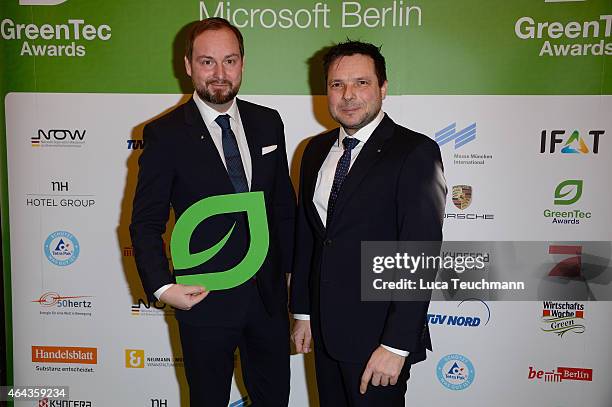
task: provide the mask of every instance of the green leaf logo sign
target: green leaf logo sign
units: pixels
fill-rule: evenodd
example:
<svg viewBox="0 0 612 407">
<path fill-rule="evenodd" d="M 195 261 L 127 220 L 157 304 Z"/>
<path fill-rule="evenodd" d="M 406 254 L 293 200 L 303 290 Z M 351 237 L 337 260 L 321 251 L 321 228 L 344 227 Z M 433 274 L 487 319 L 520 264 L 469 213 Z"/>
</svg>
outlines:
<svg viewBox="0 0 612 407">
<path fill-rule="evenodd" d="M 234 229 L 235 223 L 227 233 L 218 243 L 207 249 L 198 253 L 190 253 L 189 244 L 192 235 L 196 227 L 204 220 L 214 215 L 237 212 L 246 212 L 250 231 L 250 246 L 243 260 L 233 268 L 225 271 L 181 276 L 176 277 L 177 283 L 188 285 L 198 285 L 203 286 L 208 290 L 221 290 L 236 287 L 251 278 L 259 269 L 265 260 L 269 245 L 269 237 L 266 210 L 263 192 L 259 191 L 215 196 L 202 199 L 187 209 L 176 222 L 171 239 L 170 249 L 175 270 L 189 269 L 201 265 L 216 255 L 226 243 Z"/>
<path fill-rule="evenodd" d="M 570 179 L 562 182 L 557 186 L 554 193 L 555 197 L 554 204 L 557 205 L 570 205 L 577 202 L 581 198 L 583 186 L 583 181 L 581 180 Z"/>
</svg>

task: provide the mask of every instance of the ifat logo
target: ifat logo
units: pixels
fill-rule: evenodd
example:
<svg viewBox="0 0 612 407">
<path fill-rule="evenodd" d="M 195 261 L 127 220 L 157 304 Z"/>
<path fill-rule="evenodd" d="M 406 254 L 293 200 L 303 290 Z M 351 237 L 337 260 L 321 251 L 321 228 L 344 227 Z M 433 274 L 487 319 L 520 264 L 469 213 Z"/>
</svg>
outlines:
<svg viewBox="0 0 612 407">
<path fill-rule="evenodd" d="M 560 206 L 568 206 L 576 203 L 581 199 L 583 192 L 583 180 L 573 179 L 569 179 L 561 182 L 556 186 L 554 193 L 554 204 Z M 585 211 L 580 209 L 567 210 L 545 209 L 543 212 L 544 218 L 551 219 L 551 223 L 556 224 L 568 224 L 579 225 L 581 220 L 584 221 L 591 218 L 593 214 L 589 211 Z"/>
<path fill-rule="evenodd" d="M 457 391 L 466 389 L 473 383 L 475 376 L 475 370 L 471 361 L 465 356 L 458 354 L 449 354 L 440 359 L 437 365 L 436 371 L 438 379 L 443 386 L 450 390 Z"/>
<path fill-rule="evenodd" d="M 50 234 L 47 238 L 44 244 L 44 251 L 48 261 L 57 266 L 61 266 L 61 267 L 70 265 L 76 261 L 80 252 L 80 246 L 76 237 L 68 231 L 57 231 Z"/>
<path fill-rule="evenodd" d="M 456 131 L 456 122 L 455 122 L 440 130 L 435 133 L 435 141 L 441 146 L 449 142 L 454 140 L 454 146 L 455 150 L 458 149 L 476 139 L 476 123 L 473 123 L 463 129 L 459 131 Z"/>
<path fill-rule="evenodd" d="M 589 137 L 584 139 L 580 134 L 578 130 L 573 130 L 570 136 L 565 139 L 567 132 L 564 130 L 552 130 L 549 132 L 546 130 L 542 130 L 540 144 L 540 153 L 543 154 L 547 153 L 554 154 L 558 151 L 556 145 L 564 143 L 560 151 L 561 154 L 599 154 L 600 136 L 605 134 L 605 130 L 592 130 L 588 131 Z M 547 143 L 549 148 L 547 150 Z"/>
<path fill-rule="evenodd" d="M 192 235 L 200 223 L 211 216 L 228 213 L 241 212 L 247 212 L 248 228 L 250 235 L 250 246 L 243 260 L 231 269 L 226 271 L 188 275 L 176 275 L 177 283 L 188 285 L 200 285 L 209 290 L 221 290 L 231 288 L 239 285 L 255 275 L 265 260 L 269 245 L 269 236 L 266 210 L 263 192 L 259 191 L 208 197 L 197 202 L 187 209 L 176 222 L 172 235 L 170 247 L 175 271 L 193 268 L 203 264 L 214 256 L 223 248 L 233 231 L 235 223 L 221 240 L 210 248 L 198 253 L 191 253 L 189 248 Z"/>
<path fill-rule="evenodd" d="M 469 185 L 456 185 L 452 187 L 452 200 L 454 204 L 458 209 L 463 210 L 467 208 L 471 204 L 472 198 L 472 187 Z"/>
<path fill-rule="evenodd" d="M 585 307 L 583 303 L 562 301 L 543 301 L 542 322 L 544 326 L 541 330 L 546 333 L 555 333 L 557 336 L 562 337 L 569 332 L 577 334 L 581 334 L 585 332 L 586 328 L 584 324 L 584 317 Z"/>
</svg>

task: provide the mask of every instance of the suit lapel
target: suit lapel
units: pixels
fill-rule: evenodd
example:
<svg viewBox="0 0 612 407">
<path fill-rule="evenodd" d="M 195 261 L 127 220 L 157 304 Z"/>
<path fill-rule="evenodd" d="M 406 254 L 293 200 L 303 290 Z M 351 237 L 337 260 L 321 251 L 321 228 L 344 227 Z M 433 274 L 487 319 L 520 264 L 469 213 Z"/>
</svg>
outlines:
<svg viewBox="0 0 612 407">
<path fill-rule="evenodd" d="M 192 97 L 185 105 L 185 119 L 190 137 L 196 138 L 196 145 L 200 146 L 202 158 L 203 162 L 209 163 L 210 167 L 210 174 L 216 174 L 214 175 L 219 181 L 221 189 L 218 194 L 225 194 L 234 193 L 234 189 L 222 160 L 209 132 L 195 103 Z"/>
<path fill-rule="evenodd" d="M 238 99 L 236 99 L 239 113 L 245 136 L 247 140 L 251 162 L 251 185 L 250 190 L 253 191 L 262 190 L 261 181 L 260 183 L 261 175 L 260 165 L 262 158 L 261 149 L 256 136 L 266 131 L 256 119 L 255 115 L 251 113 L 249 105 Z"/>
<path fill-rule="evenodd" d="M 385 114 L 384 118 L 374 131 L 363 147 L 349 171 L 341 187 L 335 206 L 332 218 L 327 221 L 328 227 L 333 226 L 334 220 L 338 218 L 344 207 L 363 179 L 367 175 L 368 171 L 378 160 L 383 155 L 385 142 L 394 134 L 394 122 Z"/>
<path fill-rule="evenodd" d="M 306 211 L 316 226 L 317 232 L 323 237 L 325 233 L 325 228 L 313 202 L 314 193 L 319 172 L 334 143 L 338 141 L 339 129 L 335 129 L 322 138 L 322 140 L 318 143 L 312 145 L 312 159 L 308 161 L 304 171 L 304 202 L 306 202 Z"/>
</svg>

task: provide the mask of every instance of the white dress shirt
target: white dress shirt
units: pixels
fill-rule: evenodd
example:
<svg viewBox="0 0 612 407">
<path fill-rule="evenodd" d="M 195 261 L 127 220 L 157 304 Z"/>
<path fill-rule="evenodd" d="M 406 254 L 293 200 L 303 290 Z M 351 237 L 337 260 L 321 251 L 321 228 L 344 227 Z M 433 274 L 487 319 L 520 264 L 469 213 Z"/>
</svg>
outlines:
<svg viewBox="0 0 612 407">
<path fill-rule="evenodd" d="M 250 152 L 236 101 L 234 98 L 228 110 L 224 113 L 220 113 L 202 101 L 198 94 L 194 91 L 193 98 L 209 133 L 222 161 L 224 166 L 227 167 L 223 150 L 222 139 L 222 128 L 214 121 L 218 116 L 226 114 L 230 116 L 230 125 L 232 130 L 235 135 L 249 189 L 250 189 L 252 177 L 252 165 Z M 154 292 L 155 297 L 159 299 L 164 292 L 174 284 L 166 284 Z"/>
<path fill-rule="evenodd" d="M 332 146 L 318 173 L 313 199 L 314 204 L 318 214 L 323 224 L 326 225 L 327 221 L 327 209 L 337 165 L 344 151 L 342 140 L 346 137 L 352 137 L 360 141 L 351 151 L 351 158 L 349 166 L 349 171 L 364 145 L 369 139 L 371 135 L 378 126 L 384 117 L 382 109 L 374 120 L 350 136 L 345 132 L 344 128 L 340 127 L 338 140 Z M 409 352 L 391 347 L 381 344 L 381 346 L 390 351 L 404 357 L 408 356 Z M 306 314 L 294 314 L 293 317 L 299 320 L 310 320 L 310 316 Z"/>
</svg>

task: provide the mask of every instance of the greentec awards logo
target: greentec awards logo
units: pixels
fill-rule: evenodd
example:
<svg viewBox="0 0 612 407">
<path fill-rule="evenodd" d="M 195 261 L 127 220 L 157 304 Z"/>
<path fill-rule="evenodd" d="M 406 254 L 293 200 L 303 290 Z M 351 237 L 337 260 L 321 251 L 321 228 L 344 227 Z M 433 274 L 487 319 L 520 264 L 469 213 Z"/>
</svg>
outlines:
<svg viewBox="0 0 612 407">
<path fill-rule="evenodd" d="M 567 207 L 576 203 L 581 199 L 583 191 L 583 180 L 573 179 L 569 179 L 561 182 L 556 186 L 554 193 L 554 205 Z M 544 217 L 551 220 L 551 223 L 555 224 L 578 225 L 592 218 L 592 212 L 576 208 L 564 210 L 559 210 L 560 208 L 555 209 L 545 209 L 543 212 Z"/>
<path fill-rule="evenodd" d="M 582 194 L 583 180 L 573 180 L 569 179 L 559 183 L 555 190 L 554 197 L 555 195 L 554 205 L 570 205 L 577 202 L 581 198 Z M 567 197 L 568 195 L 572 194 L 573 192 L 573 196 Z"/>
<path fill-rule="evenodd" d="M 235 223 L 220 241 L 206 250 L 196 253 L 190 253 L 189 244 L 193 232 L 200 223 L 211 216 L 228 213 L 241 212 L 246 212 L 250 231 L 250 247 L 241 262 L 229 270 L 209 273 L 176 276 L 177 283 L 188 285 L 197 285 L 202 286 L 209 290 L 221 290 L 236 287 L 255 275 L 265 260 L 269 245 L 269 238 L 267 218 L 263 191 L 214 196 L 202 199 L 187 209 L 176 222 L 172 235 L 170 247 L 175 271 L 192 268 L 203 264 L 217 254 L 224 246 L 234 230 Z"/>
</svg>

